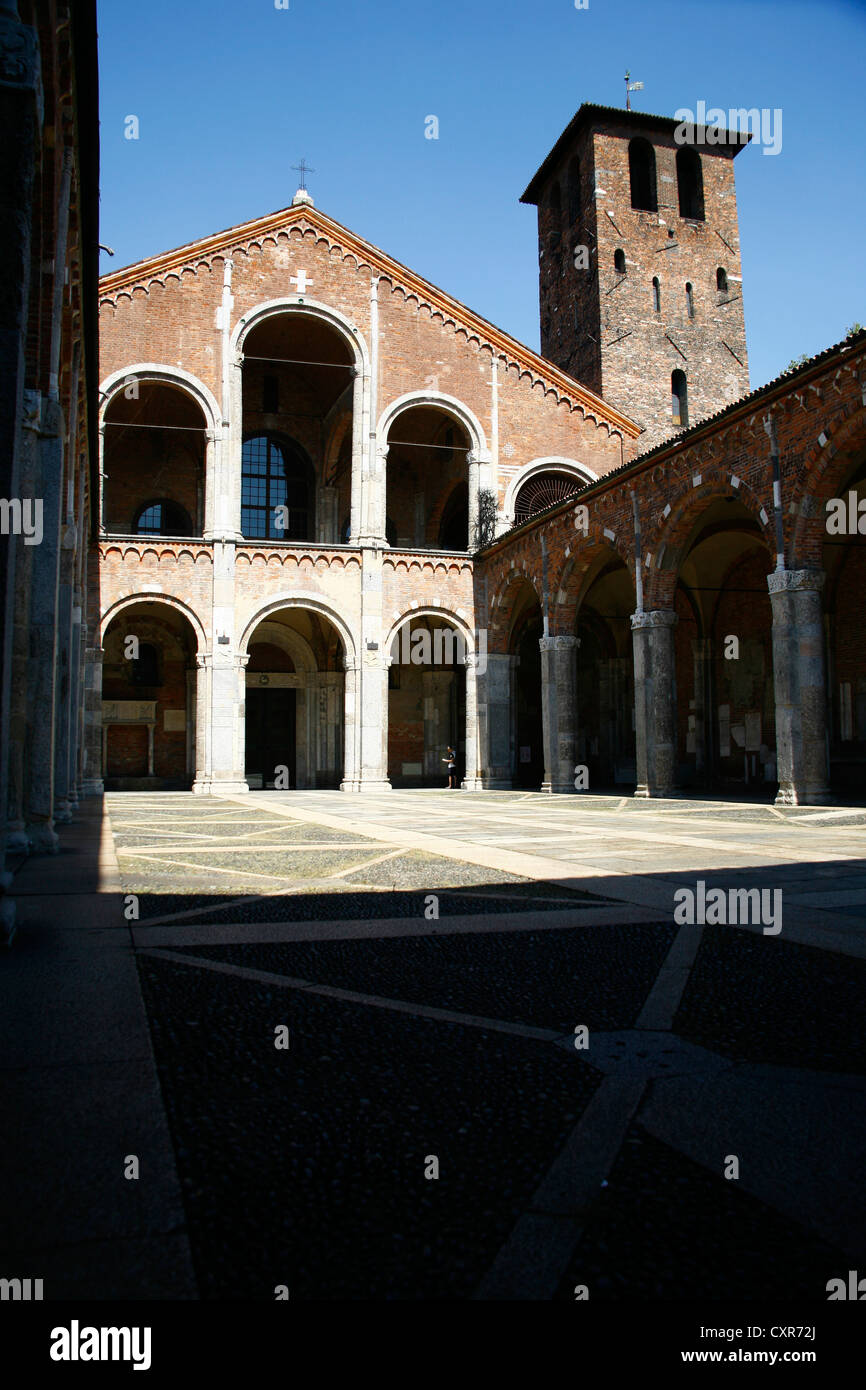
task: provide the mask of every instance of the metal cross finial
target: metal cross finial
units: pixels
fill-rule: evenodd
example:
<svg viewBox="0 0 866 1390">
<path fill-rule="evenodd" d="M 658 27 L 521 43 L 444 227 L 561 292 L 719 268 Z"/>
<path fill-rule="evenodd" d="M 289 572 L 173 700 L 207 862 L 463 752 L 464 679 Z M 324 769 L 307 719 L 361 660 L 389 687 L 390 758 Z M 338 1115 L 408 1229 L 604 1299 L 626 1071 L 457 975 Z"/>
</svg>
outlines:
<svg viewBox="0 0 866 1390">
<path fill-rule="evenodd" d="M 301 189 L 306 189 L 306 174 L 317 172 L 312 167 L 307 165 L 303 157 L 298 165 L 290 167 L 301 174 L 300 185 Z"/>
</svg>

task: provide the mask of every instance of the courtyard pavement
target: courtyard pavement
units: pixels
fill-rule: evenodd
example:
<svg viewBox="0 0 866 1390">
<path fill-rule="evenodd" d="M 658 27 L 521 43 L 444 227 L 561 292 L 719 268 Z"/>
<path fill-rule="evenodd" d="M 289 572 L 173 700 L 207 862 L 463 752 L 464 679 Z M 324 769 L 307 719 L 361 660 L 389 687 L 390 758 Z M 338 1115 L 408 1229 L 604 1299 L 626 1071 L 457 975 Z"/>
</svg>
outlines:
<svg viewBox="0 0 866 1390">
<path fill-rule="evenodd" d="M 15 880 L 21 927 L 0 973 L 3 1109 L 18 1125 L 1 1161 L 3 1273 L 46 1278 L 46 1296 L 270 1299 L 284 1286 L 292 1299 L 564 1299 L 665 1299 L 826 1299 L 826 1281 L 866 1267 L 866 811 L 693 801 L 440 790 L 349 796 L 334 792 L 259 792 L 222 798 L 120 793 L 84 805 L 57 858 L 26 861 Z M 713 888 L 781 891 L 781 931 L 765 924 L 678 924 L 675 892 Z M 140 1177 L 123 1176 L 129 1154 L 139 1157 Z"/>
</svg>

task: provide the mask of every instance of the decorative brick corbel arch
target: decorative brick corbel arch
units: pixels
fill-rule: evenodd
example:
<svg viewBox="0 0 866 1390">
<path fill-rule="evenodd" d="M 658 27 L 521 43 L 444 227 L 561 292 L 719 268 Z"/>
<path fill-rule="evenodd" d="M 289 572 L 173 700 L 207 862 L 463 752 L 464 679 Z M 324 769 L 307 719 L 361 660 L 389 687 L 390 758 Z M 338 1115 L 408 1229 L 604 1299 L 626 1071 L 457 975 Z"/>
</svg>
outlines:
<svg viewBox="0 0 866 1390">
<path fill-rule="evenodd" d="M 646 611 L 672 608 L 678 578 L 683 558 L 682 547 L 692 531 L 699 516 L 712 502 L 727 497 L 739 501 L 754 520 L 771 555 L 775 554 L 772 512 L 761 497 L 725 465 L 707 471 L 698 487 L 683 487 L 668 505 L 668 515 L 663 513 L 654 526 L 644 525 L 642 536 L 643 556 L 651 555 L 651 563 L 643 568 L 644 607 Z"/>
</svg>

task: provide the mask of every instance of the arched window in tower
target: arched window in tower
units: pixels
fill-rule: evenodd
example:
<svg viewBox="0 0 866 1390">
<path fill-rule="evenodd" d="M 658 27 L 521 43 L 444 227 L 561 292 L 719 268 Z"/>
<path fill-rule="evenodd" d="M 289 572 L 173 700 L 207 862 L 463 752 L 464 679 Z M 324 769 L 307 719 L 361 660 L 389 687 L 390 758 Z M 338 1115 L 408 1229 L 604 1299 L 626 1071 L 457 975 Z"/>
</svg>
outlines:
<svg viewBox="0 0 866 1390">
<path fill-rule="evenodd" d="M 623 248 L 616 248 L 614 256 L 614 268 L 617 273 L 622 274 L 626 274 L 626 260 Z"/>
<path fill-rule="evenodd" d="M 653 148 L 647 140 L 641 137 L 634 137 L 629 144 L 629 159 L 631 206 L 635 209 L 657 212 L 656 160 Z"/>
<path fill-rule="evenodd" d="M 193 534 L 192 522 L 186 510 L 177 503 L 169 499 L 161 499 L 148 503 L 137 512 L 133 520 L 132 533 L 138 535 L 189 536 Z"/>
<path fill-rule="evenodd" d="M 724 294 L 728 294 L 728 278 L 724 268 L 718 267 L 716 275 L 717 292 Z"/>
<path fill-rule="evenodd" d="M 653 277 L 652 284 L 652 292 L 653 308 L 654 312 L 660 312 L 661 305 L 660 300 L 660 283 L 658 277 Z"/>
<path fill-rule="evenodd" d="M 685 373 L 678 369 L 673 371 L 671 378 L 672 400 L 672 414 L 673 424 L 678 428 L 686 428 L 688 423 L 687 383 Z"/>
<path fill-rule="evenodd" d="M 676 161 L 680 217 L 693 220 L 705 220 L 701 157 L 695 149 L 685 145 L 678 150 Z"/>
<path fill-rule="evenodd" d="M 572 224 L 578 221 L 582 212 L 582 204 L 580 178 L 580 163 L 578 157 L 574 157 L 570 160 L 568 172 L 568 198 L 569 220 Z"/>
<path fill-rule="evenodd" d="M 311 466 L 298 445 L 269 435 L 258 435 L 244 441 L 242 453 L 242 505 L 241 526 L 244 537 L 281 540 L 308 540 L 311 528 Z"/>
<path fill-rule="evenodd" d="M 694 306 L 693 285 L 688 281 L 685 288 L 686 290 L 686 300 L 688 318 L 693 319 L 695 315 Z"/>
</svg>

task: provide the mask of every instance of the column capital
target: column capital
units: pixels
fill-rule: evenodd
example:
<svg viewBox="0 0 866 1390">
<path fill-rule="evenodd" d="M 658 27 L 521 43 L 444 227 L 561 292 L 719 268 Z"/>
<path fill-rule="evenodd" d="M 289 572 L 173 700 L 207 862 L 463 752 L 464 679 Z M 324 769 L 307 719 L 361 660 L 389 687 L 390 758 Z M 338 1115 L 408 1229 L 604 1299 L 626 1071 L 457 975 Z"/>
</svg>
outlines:
<svg viewBox="0 0 866 1390">
<path fill-rule="evenodd" d="M 631 622 L 632 630 L 639 630 L 668 627 L 673 628 L 678 622 L 678 615 L 672 610 L 656 610 L 647 612 L 642 611 L 631 614 Z"/>
<path fill-rule="evenodd" d="M 580 640 L 575 635 L 563 634 L 544 637 L 539 639 L 539 646 L 541 651 L 554 650 L 576 650 L 580 645 Z"/>
<path fill-rule="evenodd" d="M 826 576 L 823 570 L 811 569 L 794 571 L 777 569 L 768 575 L 767 579 L 769 591 L 771 595 L 783 592 L 800 591 L 821 591 L 824 586 Z"/>
</svg>

